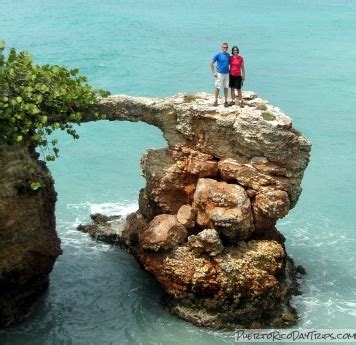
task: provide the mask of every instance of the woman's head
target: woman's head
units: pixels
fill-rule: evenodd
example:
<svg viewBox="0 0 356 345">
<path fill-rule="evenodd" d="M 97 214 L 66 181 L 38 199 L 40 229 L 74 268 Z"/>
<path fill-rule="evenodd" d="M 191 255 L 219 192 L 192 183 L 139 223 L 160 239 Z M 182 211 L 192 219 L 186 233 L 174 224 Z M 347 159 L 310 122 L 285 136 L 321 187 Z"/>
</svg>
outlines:
<svg viewBox="0 0 356 345">
<path fill-rule="evenodd" d="M 236 51 L 237 55 L 239 52 L 239 48 L 237 46 L 233 46 L 231 52 L 233 55 Z"/>
</svg>

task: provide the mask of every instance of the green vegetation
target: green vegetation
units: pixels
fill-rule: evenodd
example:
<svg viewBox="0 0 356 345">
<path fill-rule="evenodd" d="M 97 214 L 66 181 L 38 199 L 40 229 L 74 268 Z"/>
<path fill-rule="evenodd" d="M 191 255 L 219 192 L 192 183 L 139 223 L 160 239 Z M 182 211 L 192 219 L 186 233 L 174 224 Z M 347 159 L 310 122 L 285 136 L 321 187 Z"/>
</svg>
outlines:
<svg viewBox="0 0 356 345">
<path fill-rule="evenodd" d="M 257 104 L 256 109 L 259 110 L 267 110 L 267 106 L 265 102 L 261 102 Z"/>
<path fill-rule="evenodd" d="M 83 114 L 90 114 L 92 118 L 101 119 L 101 115 L 97 111 L 99 97 L 108 96 L 108 92 L 93 88 L 86 83 L 87 79 L 82 76 L 78 76 L 79 69 L 69 69 L 55 65 L 45 65 L 41 66 L 33 63 L 31 55 L 24 51 L 17 53 L 15 49 L 10 49 L 7 59 L 4 54 L 5 44 L 0 40 L 0 135 L 8 144 L 21 143 L 28 145 L 33 144 L 39 147 L 45 161 L 54 161 L 58 156 L 58 141 L 54 139 L 49 140 L 48 136 L 56 129 L 64 130 L 75 139 L 79 137 L 72 125 L 81 122 Z M 42 186 L 34 185 L 34 190 Z"/>
<path fill-rule="evenodd" d="M 189 94 L 185 94 L 187 95 L 184 95 L 183 99 L 185 103 L 190 103 L 194 101 L 199 98 L 198 96 Z"/>
<path fill-rule="evenodd" d="M 264 120 L 268 121 L 272 121 L 276 119 L 275 115 L 272 114 L 268 112 L 264 112 L 261 114 Z"/>
</svg>

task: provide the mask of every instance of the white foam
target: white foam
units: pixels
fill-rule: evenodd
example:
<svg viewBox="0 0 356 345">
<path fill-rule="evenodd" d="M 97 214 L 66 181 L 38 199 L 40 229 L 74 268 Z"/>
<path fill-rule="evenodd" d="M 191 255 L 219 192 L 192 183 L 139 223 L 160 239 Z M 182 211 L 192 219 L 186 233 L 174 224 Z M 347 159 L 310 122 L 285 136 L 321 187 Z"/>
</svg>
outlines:
<svg viewBox="0 0 356 345">
<path fill-rule="evenodd" d="M 67 204 L 67 209 L 71 211 L 71 212 L 76 218 L 72 225 L 75 226 L 79 225 L 80 223 L 87 222 L 90 214 L 100 213 L 106 215 L 118 215 L 124 218 L 129 214 L 134 212 L 138 210 L 138 203 L 119 203 L 121 202 L 116 203 L 114 202 L 98 203 L 84 202 L 86 203 L 74 204 Z"/>
<path fill-rule="evenodd" d="M 129 214 L 134 212 L 137 211 L 138 207 L 137 203 L 128 204 L 116 203 L 106 203 L 98 204 L 92 203 L 94 204 L 89 204 L 91 214 L 92 213 L 99 213 L 107 215 L 119 215 L 123 217 L 125 217 Z"/>
<path fill-rule="evenodd" d="M 138 208 L 138 204 L 130 202 L 125 203 L 119 202 L 94 203 L 86 202 L 78 204 L 67 204 L 66 207 L 69 214 L 71 214 L 70 221 L 61 220 L 57 218 L 57 229 L 62 242 L 62 248 L 66 251 L 68 250 L 71 254 L 80 256 L 85 255 L 86 252 L 99 252 L 111 250 L 112 246 L 101 242 L 94 241 L 88 235 L 77 230 L 77 225 L 82 224 L 91 223 L 89 216 L 91 214 L 98 213 L 106 215 L 118 215 L 125 219 L 128 214 L 135 212 Z"/>
</svg>

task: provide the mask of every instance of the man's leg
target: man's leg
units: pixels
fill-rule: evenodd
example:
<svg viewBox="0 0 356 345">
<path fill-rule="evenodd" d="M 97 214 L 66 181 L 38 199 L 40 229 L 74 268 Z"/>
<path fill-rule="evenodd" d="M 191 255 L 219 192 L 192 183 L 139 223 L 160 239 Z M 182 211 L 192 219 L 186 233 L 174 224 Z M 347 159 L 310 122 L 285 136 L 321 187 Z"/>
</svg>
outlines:
<svg viewBox="0 0 356 345">
<path fill-rule="evenodd" d="M 219 101 L 218 100 L 219 93 L 220 89 L 218 88 L 216 88 L 215 91 L 215 102 Z"/>
<path fill-rule="evenodd" d="M 224 88 L 224 93 L 225 101 L 227 104 L 228 96 L 228 88 Z"/>
<path fill-rule="evenodd" d="M 224 105 L 225 107 L 228 106 L 228 95 L 229 79 L 229 74 L 225 74 L 223 75 L 223 79 L 224 93 L 225 101 Z"/>
<path fill-rule="evenodd" d="M 215 99 L 214 106 L 217 106 L 218 104 L 218 100 L 220 89 L 222 82 L 222 75 L 219 73 L 218 72 L 216 77 L 215 84 Z"/>
</svg>

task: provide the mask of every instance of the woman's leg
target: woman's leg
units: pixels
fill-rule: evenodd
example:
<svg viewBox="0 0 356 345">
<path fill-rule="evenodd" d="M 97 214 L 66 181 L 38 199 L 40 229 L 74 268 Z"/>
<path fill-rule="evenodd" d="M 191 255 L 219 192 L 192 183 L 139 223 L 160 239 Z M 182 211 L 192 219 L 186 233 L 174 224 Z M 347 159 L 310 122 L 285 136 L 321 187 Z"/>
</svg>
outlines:
<svg viewBox="0 0 356 345">
<path fill-rule="evenodd" d="M 235 88 L 230 88 L 231 100 L 233 103 L 235 100 L 235 96 L 236 98 L 235 92 Z"/>
<path fill-rule="evenodd" d="M 242 94 L 241 89 L 236 90 L 238 91 L 238 99 L 240 103 L 242 100 Z"/>
<path fill-rule="evenodd" d="M 231 97 L 231 101 L 229 102 L 229 106 L 235 105 L 236 93 L 235 94 L 236 90 L 236 89 L 231 87 L 230 90 Z"/>
<path fill-rule="evenodd" d="M 241 89 L 236 90 L 238 91 L 238 100 L 241 107 L 245 106 L 244 105 L 242 98 L 242 94 Z"/>
</svg>

